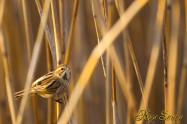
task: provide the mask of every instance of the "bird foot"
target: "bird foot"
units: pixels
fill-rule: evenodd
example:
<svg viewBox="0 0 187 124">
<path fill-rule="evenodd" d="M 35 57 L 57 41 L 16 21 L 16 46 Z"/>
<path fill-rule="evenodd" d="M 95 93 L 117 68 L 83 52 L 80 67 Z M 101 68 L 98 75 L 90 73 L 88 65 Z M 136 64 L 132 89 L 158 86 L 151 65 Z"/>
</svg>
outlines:
<svg viewBox="0 0 187 124">
<path fill-rule="evenodd" d="M 60 104 L 64 104 L 64 103 L 62 99 L 53 99 L 54 101 L 60 103 Z"/>
</svg>

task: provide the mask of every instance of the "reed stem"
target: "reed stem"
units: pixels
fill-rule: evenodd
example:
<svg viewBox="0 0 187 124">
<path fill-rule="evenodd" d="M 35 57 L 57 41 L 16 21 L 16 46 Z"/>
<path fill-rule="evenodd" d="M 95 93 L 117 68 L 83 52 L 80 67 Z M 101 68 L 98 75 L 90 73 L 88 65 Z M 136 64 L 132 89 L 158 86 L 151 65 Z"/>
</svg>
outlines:
<svg viewBox="0 0 187 124">
<path fill-rule="evenodd" d="M 68 36 L 68 40 L 67 44 L 68 42 L 67 47 L 65 53 L 65 58 L 63 63 L 66 64 L 69 62 L 70 54 L 70 52 L 72 45 L 73 34 L 75 22 L 77 14 L 78 8 L 79 0 L 75 0 L 74 7 L 73 8 L 73 12 L 71 21 L 69 34 Z"/>
</svg>

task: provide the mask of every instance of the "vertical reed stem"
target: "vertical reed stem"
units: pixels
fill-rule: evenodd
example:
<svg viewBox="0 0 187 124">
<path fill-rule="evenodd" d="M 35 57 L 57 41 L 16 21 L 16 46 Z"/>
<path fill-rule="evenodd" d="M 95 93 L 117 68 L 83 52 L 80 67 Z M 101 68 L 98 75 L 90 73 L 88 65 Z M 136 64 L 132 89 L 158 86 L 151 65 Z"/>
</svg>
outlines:
<svg viewBox="0 0 187 124">
<path fill-rule="evenodd" d="M 27 0 L 22 0 L 22 5 L 23 13 L 25 28 L 26 35 L 27 49 L 28 61 L 28 65 L 29 65 L 31 57 L 33 42 L 34 41 L 33 38 L 33 34 L 31 22 L 30 17 L 29 11 L 28 2 Z M 37 99 L 35 95 L 32 96 L 32 101 L 34 113 L 34 123 L 37 124 L 38 124 L 38 113 L 37 109 L 38 109 L 37 103 Z"/>
<path fill-rule="evenodd" d="M 52 0 L 51 3 L 52 18 L 52 19 L 54 31 L 55 43 L 56 48 L 57 62 L 57 68 L 61 63 L 62 62 L 61 59 L 62 59 L 61 54 L 61 48 L 60 41 L 59 30 L 59 26 L 57 16 L 56 1 L 54 0 Z M 57 115 L 57 120 L 60 113 L 60 105 L 57 101 L 56 105 Z"/>
<path fill-rule="evenodd" d="M 168 83 L 169 81 L 168 88 L 168 103 L 171 103 L 169 104 L 168 105 L 168 112 L 171 114 L 175 114 L 176 110 L 176 81 L 178 62 L 177 58 L 178 54 L 178 43 L 179 33 L 180 15 L 180 1 L 176 0 L 174 0 L 173 3 L 171 10 L 171 25 L 172 23 L 171 32 L 171 40 L 169 45 L 168 62 Z M 167 122 L 171 124 L 173 122 Z"/>
<path fill-rule="evenodd" d="M 168 99 L 168 97 L 167 93 L 168 91 L 167 92 L 168 89 L 168 73 L 167 69 L 168 71 L 167 66 L 167 60 L 168 56 L 167 51 L 167 43 L 165 35 L 165 33 L 163 33 L 162 48 L 163 56 L 163 60 L 164 74 L 164 104 L 165 108 L 164 106 L 165 110 L 167 110 L 168 101 L 167 103 Z"/>
<path fill-rule="evenodd" d="M 47 68 L 48 72 L 51 72 L 53 69 L 52 63 L 52 59 L 49 46 L 48 42 L 46 37 L 48 36 L 45 36 L 45 40 L 46 52 L 47 64 Z M 53 111 L 52 112 L 53 108 L 52 110 L 53 107 L 52 106 L 53 104 L 51 99 L 48 99 L 47 106 L 47 124 L 49 124 L 53 123 L 53 113 L 52 115 Z"/>
<path fill-rule="evenodd" d="M 16 115 L 15 104 L 13 98 L 12 82 L 12 78 L 10 72 L 10 66 L 8 60 L 8 52 L 6 44 L 5 38 L 2 27 L 2 20 L 4 12 L 5 4 L 5 0 L 1 0 L 3 1 L 0 1 L 0 51 L 3 61 L 4 70 L 5 74 L 6 91 L 7 93 L 9 106 L 10 112 L 11 117 L 12 121 L 13 124 L 16 124 Z"/>
<path fill-rule="evenodd" d="M 116 99 L 117 101 L 116 96 L 116 83 L 115 72 L 113 64 L 112 66 L 112 101 L 113 115 L 113 124 L 118 124 L 119 123 L 118 120 L 118 113 L 117 106 L 117 102 Z"/>
<path fill-rule="evenodd" d="M 56 51 L 55 53 L 56 49 L 55 46 L 54 39 L 50 32 L 49 27 L 47 24 L 45 26 L 44 20 L 43 13 L 44 15 L 43 10 L 42 8 L 39 0 L 35 0 L 36 5 L 41 19 L 43 25 L 45 29 L 45 33 L 47 37 L 49 45 L 53 59 L 53 62 L 55 66 L 56 64 L 56 59 L 57 61 L 56 56 Z"/>
<path fill-rule="evenodd" d="M 64 0 L 59 0 L 59 16 L 60 20 L 59 18 L 60 22 L 60 35 L 61 47 L 61 51 L 63 55 L 65 52 L 65 36 L 66 32 L 64 31 L 65 25 L 64 27 L 65 23 L 65 20 L 64 19 L 65 13 Z"/>
<path fill-rule="evenodd" d="M 1 55 L 3 59 L 3 63 L 5 75 L 6 90 L 8 98 L 8 101 L 10 112 L 11 117 L 12 121 L 13 124 L 16 124 L 16 115 L 15 104 L 13 98 L 12 82 L 12 78 L 10 72 L 10 67 L 8 59 L 9 54 L 8 53 L 7 46 L 5 42 L 5 38 L 3 33 L 1 23 L 1 19 L 0 21 L 0 45 Z"/>
<path fill-rule="evenodd" d="M 185 6 L 184 4 L 185 12 L 185 34 L 184 45 L 183 49 L 184 47 L 183 54 L 183 59 L 181 73 L 180 79 L 179 92 L 178 98 L 177 109 L 177 114 L 181 114 L 182 109 L 183 105 L 184 98 L 184 94 L 186 82 L 187 72 L 187 0 L 185 0 Z"/>
<path fill-rule="evenodd" d="M 74 27 L 76 18 L 78 9 L 78 6 L 79 0 L 75 0 L 74 6 L 73 9 L 72 20 L 71 21 L 69 34 L 68 38 L 68 42 L 66 43 L 68 43 L 65 54 L 64 64 L 67 64 L 69 62 L 70 52 L 72 44 L 72 42 Z"/>
</svg>

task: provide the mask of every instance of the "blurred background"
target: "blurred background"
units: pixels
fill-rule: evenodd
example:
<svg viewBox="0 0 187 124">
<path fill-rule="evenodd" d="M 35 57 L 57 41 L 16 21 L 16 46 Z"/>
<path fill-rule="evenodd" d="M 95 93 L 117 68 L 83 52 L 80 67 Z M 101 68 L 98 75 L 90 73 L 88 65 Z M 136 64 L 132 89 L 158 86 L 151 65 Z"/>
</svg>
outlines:
<svg viewBox="0 0 187 124">
<path fill-rule="evenodd" d="M 142 94 L 144 95 L 147 102 L 146 108 L 149 108 L 153 114 L 160 114 L 162 110 L 167 110 L 173 114 L 183 115 L 182 124 L 187 123 L 187 100 L 185 97 L 187 87 L 186 83 L 187 45 L 186 35 L 187 29 L 187 0 L 148 0 L 139 0 L 137 7 L 146 2 L 142 9 L 138 11 L 125 30 L 115 39 L 114 46 L 127 82 L 123 82 L 134 96 L 135 108 L 137 113 L 142 103 Z M 56 69 L 56 60 L 53 61 L 54 49 L 50 50 L 49 37 L 45 26 L 45 32 L 42 39 L 40 53 L 33 54 L 33 49 L 37 39 L 39 27 L 43 13 L 43 8 L 45 0 L 0 0 L 0 30 L 1 34 L 0 81 L 0 124 L 9 124 L 13 123 L 10 106 L 13 102 L 15 116 L 17 116 L 21 100 L 16 100 L 7 96 L 13 96 L 13 93 L 24 89 L 31 59 L 38 54 L 37 64 L 35 65 L 36 69 L 33 76 L 33 81 L 50 71 Z M 62 64 L 66 55 L 69 42 L 71 42 L 69 54 L 69 59 L 65 62 L 71 67 L 72 76 L 69 88 L 66 94 L 68 99 L 73 91 L 77 81 L 93 49 L 109 30 L 120 18 L 125 11 L 136 1 L 133 0 L 51 0 L 53 4 L 50 5 L 47 23 L 51 37 L 51 41 L 55 41 L 56 35 L 60 46 L 61 62 Z M 129 103 L 124 94 L 120 84 L 120 80 L 117 76 L 119 72 L 112 66 L 116 63 L 111 60 L 106 51 L 102 57 L 102 63 L 100 58 L 94 70 L 94 71 L 77 104 L 74 110 L 69 123 L 78 124 L 110 124 L 114 123 L 127 124 L 131 124 L 135 123 L 134 115 L 129 108 Z M 57 113 L 64 110 L 64 104 L 58 108 L 54 101 L 45 99 L 39 96 L 31 96 L 28 99 L 24 113 L 22 123 L 29 124 L 34 124 L 46 123 L 51 124 L 57 122 Z M 149 123 L 162 123 L 157 120 Z M 114 110 L 117 114 L 113 115 Z M 111 105 L 114 103 L 117 107 Z M 114 118 L 118 118 L 116 122 Z M 146 89 L 146 82 L 148 85 Z"/>
</svg>

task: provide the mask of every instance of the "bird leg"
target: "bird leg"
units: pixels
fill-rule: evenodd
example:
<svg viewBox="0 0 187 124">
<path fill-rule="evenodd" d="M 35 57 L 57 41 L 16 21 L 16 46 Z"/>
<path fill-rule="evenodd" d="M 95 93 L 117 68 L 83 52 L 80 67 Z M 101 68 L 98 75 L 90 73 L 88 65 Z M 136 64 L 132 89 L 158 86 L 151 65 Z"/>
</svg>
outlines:
<svg viewBox="0 0 187 124">
<path fill-rule="evenodd" d="M 57 102 L 61 104 L 65 104 L 64 103 L 62 98 L 60 99 L 51 98 L 56 102 Z"/>
</svg>

